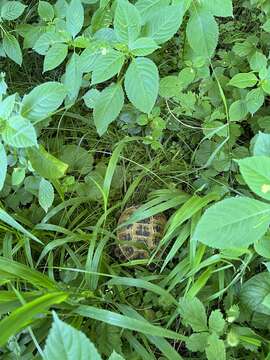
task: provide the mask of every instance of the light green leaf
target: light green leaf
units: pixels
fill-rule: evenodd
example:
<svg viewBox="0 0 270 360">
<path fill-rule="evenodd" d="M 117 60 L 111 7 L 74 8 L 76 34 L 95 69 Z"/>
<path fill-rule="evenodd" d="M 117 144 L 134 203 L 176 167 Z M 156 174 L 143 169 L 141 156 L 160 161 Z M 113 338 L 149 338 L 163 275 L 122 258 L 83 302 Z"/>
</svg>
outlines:
<svg viewBox="0 0 270 360">
<path fill-rule="evenodd" d="M 249 62 L 252 70 L 255 71 L 260 72 L 261 69 L 266 68 L 267 64 L 267 60 L 266 56 L 262 53 L 258 51 L 256 51 L 250 59 Z"/>
<path fill-rule="evenodd" d="M 220 249 L 241 248 L 245 248 L 256 241 L 264 235 L 268 228 L 270 220 L 270 209 L 269 205 L 253 199 L 242 197 L 238 197 L 234 198 L 229 198 L 219 202 L 207 209 L 199 221 L 193 236 L 193 240 L 197 240 L 211 247 Z"/>
<path fill-rule="evenodd" d="M 203 332 L 201 333 L 195 333 L 190 336 L 186 342 L 186 345 L 189 350 L 193 352 L 204 352 L 207 345 L 207 340 L 209 336 L 209 333 L 207 332 Z"/>
<path fill-rule="evenodd" d="M 49 49 L 45 56 L 44 61 L 43 72 L 47 71 L 52 70 L 61 64 L 65 59 L 68 53 L 68 45 L 63 43 L 56 43 Z"/>
<path fill-rule="evenodd" d="M 22 63 L 22 54 L 18 40 L 12 34 L 6 33 L 5 32 L 3 39 L 3 48 L 5 52 L 8 57 L 19 65 L 23 64 Z"/>
<path fill-rule="evenodd" d="M 42 1 L 40 0 L 39 2 L 38 9 L 38 13 L 41 18 L 46 21 L 52 21 L 54 17 L 54 9 L 52 5 L 48 2 L 46 1 Z"/>
<path fill-rule="evenodd" d="M 241 73 L 237 74 L 229 81 L 228 85 L 230 85 L 241 89 L 255 86 L 258 80 L 255 74 L 251 73 Z"/>
<path fill-rule="evenodd" d="M 179 73 L 178 77 L 180 86 L 181 86 L 182 90 L 186 89 L 194 80 L 196 75 L 195 70 L 192 68 L 189 67 L 182 69 Z"/>
<path fill-rule="evenodd" d="M 48 181 L 42 178 L 39 185 L 38 200 L 40 205 L 44 210 L 47 214 L 49 208 L 52 206 L 54 199 L 54 189 L 51 183 Z"/>
<path fill-rule="evenodd" d="M 264 24 L 262 27 L 264 31 L 269 32 L 270 32 L 270 19 L 268 19 Z"/>
<path fill-rule="evenodd" d="M 54 311 L 53 316 L 54 321 L 48 337 L 46 341 L 46 345 L 44 351 L 44 360 L 69 360 L 73 359 L 80 360 L 84 360 L 89 359 L 89 355 L 92 360 L 101 360 L 101 358 L 97 351 L 95 347 L 91 342 L 86 336 L 85 334 L 60 320 Z"/>
<path fill-rule="evenodd" d="M 209 336 L 208 341 L 208 346 L 206 347 L 206 351 L 207 359 L 210 360 L 226 360 L 226 354 L 225 345 L 223 341 L 219 339 L 217 335 L 215 334 L 213 334 Z"/>
<path fill-rule="evenodd" d="M 270 81 L 269 79 L 265 79 L 261 81 L 261 86 L 264 91 L 269 95 L 270 95 Z"/>
<path fill-rule="evenodd" d="M 252 115 L 255 113 L 263 106 L 264 102 L 265 99 L 263 90 L 261 88 L 257 88 L 252 90 L 247 94 L 246 99 L 246 105 L 247 109 Z"/>
<path fill-rule="evenodd" d="M 124 95 L 121 84 L 112 84 L 112 85 L 104 89 L 100 94 L 95 104 L 94 109 L 94 120 L 97 130 L 98 134 L 101 136 L 106 132 L 109 125 L 111 123 L 116 119 L 120 112 L 123 106 L 124 102 Z"/>
<path fill-rule="evenodd" d="M 124 54 L 120 52 L 113 49 L 108 49 L 105 53 L 100 55 L 97 60 L 94 67 L 92 75 L 92 85 L 100 83 L 105 81 L 111 78 L 115 75 L 119 73 L 124 63 L 125 59 L 125 58 Z"/>
<path fill-rule="evenodd" d="M 138 56 L 144 56 L 148 55 L 152 53 L 157 49 L 159 48 L 159 47 L 155 41 L 151 38 L 147 37 L 141 37 L 134 41 L 129 44 L 129 49 L 133 55 Z"/>
<path fill-rule="evenodd" d="M 210 12 L 215 16 L 222 17 L 232 17 L 233 15 L 233 7 L 232 0 L 216 0 L 212 1 L 206 0 L 202 0 L 202 6 Z"/>
<path fill-rule="evenodd" d="M 68 167 L 68 165 L 61 161 L 56 158 L 50 154 L 40 145 L 38 149 L 36 148 L 30 148 L 26 151 L 32 166 L 37 173 L 41 176 L 47 179 L 51 180 L 58 179 L 64 176 Z"/>
<path fill-rule="evenodd" d="M 9 315 L 0 321 L 0 345 L 1 347 L 6 344 L 6 343 L 10 337 L 16 335 L 20 331 L 29 325 L 32 321 L 37 321 L 37 316 L 43 312 L 45 313 L 49 307 L 53 305 L 58 304 L 66 300 L 67 294 L 63 292 L 55 292 L 47 294 L 41 296 L 36 299 L 25 304 L 15 310 Z"/>
<path fill-rule="evenodd" d="M 0 191 L 2 190 L 4 185 L 7 172 L 7 157 L 5 149 L 3 144 L 0 141 Z"/>
<path fill-rule="evenodd" d="M 200 56 L 210 59 L 213 55 L 217 45 L 219 33 L 218 26 L 212 14 L 202 8 L 197 8 L 192 14 L 188 22 L 186 30 L 187 36 L 188 41 L 190 45 L 194 52 Z"/>
<path fill-rule="evenodd" d="M 114 351 L 113 352 L 110 356 L 108 360 L 125 360 L 124 358 Z"/>
<path fill-rule="evenodd" d="M 22 148 L 34 146 L 37 146 L 37 136 L 34 128 L 30 121 L 26 119 L 19 115 L 17 115 L 9 118 L 6 122 L 5 128 L 2 132 L 2 137 L 5 143 L 11 146 L 18 148 Z"/>
<path fill-rule="evenodd" d="M 220 310 L 218 309 L 212 311 L 209 318 L 209 328 L 211 332 L 214 332 L 219 335 L 222 335 L 224 332 L 225 325 L 226 323 Z"/>
<path fill-rule="evenodd" d="M 82 5 L 81 0 L 71 0 L 71 1 L 67 9 L 66 18 L 67 30 L 69 31 L 73 38 L 80 32 L 83 26 L 84 20 L 84 9 Z"/>
<path fill-rule="evenodd" d="M 243 159 L 237 161 L 240 167 L 240 171 L 245 181 L 251 190 L 261 197 L 267 200 L 270 200 L 270 157 L 262 156 L 254 156 Z"/>
<path fill-rule="evenodd" d="M 100 95 L 100 91 L 99 91 L 96 89 L 90 89 L 83 97 L 83 99 L 85 103 L 86 106 L 91 109 L 94 108 L 95 104 L 98 99 L 98 98 Z"/>
<path fill-rule="evenodd" d="M 142 23 L 145 24 L 146 21 L 156 12 L 160 11 L 161 8 L 170 4 L 170 1 L 168 0 L 138 0 L 135 5 L 137 9 L 138 9 L 142 19 Z"/>
<path fill-rule="evenodd" d="M 23 168 L 14 168 L 12 173 L 12 177 L 11 182 L 13 186 L 16 186 L 20 185 L 23 181 L 25 177 L 25 169 Z"/>
<path fill-rule="evenodd" d="M 63 43 L 64 42 L 64 38 L 62 37 L 60 32 L 56 33 L 51 31 L 46 31 L 48 32 L 43 33 L 36 41 L 33 48 L 38 54 L 43 55 L 45 56 L 49 49 L 49 47 L 59 43 Z"/>
<path fill-rule="evenodd" d="M 204 306 L 201 301 L 197 298 L 196 297 L 192 298 L 180 298 L 179 303 L 179 310 L 181 317 L 181 319 L 186 326 L 189 325 L 192 327 L 193 331 L 199 332 L 208 330 L 207 322 L 207 318 Z"/>
<path fill-rule="evenodd" d="M 55 111 L 56 111 L 63 101 L 66 95 L 66 91 L 63 85 L 57 82 L 46 82 L 34 88 L 29 94 L 25 95 L 22 101 L 21 115 L 35 123 L 36 123 L 48 117 Z"/>
<path fill-rule="evenodd" d="M 4 119 L 8 119 L 10 116 L 14 108 L 16 99 L 16 94 L 14 94 L 9 96 L 8 96 L 3 100 L 0 103 L 0 118 Z"/>
<path fill-rule="evenodd" d="M 253 149 L 253 155 L 256 156 L 270 156 L 270 134 L 266 134 L 259 131 L 259 132 L 256 136 L 256 138 Z"/>
<path fill-rule="evenodd" d="M 155 40 L 159 44 L 163 43 L 167 41 L 176 33 L 180 26 L 182 22 L 183 16 L 183 10 L 182 6 L 163 6 L 160 11 L 156 12 L 150 17 L 146 23 L 145 28 L 145 35 Z"/>
<path fill-rule="evenodd" d="M 160 96 L 164 97 L 165 98 L 169 98 L 178 96 L 180 94 L 181 88 L 180 82 L 177 76 L 171 75 L 165 77 L 160 80 L 159 91 Z"/>
<path fill-rule="evenodd" d="M 102 47 L 94 43 L 90 46 L 85 49 L 80 56 L 79 61 L 80 68 L 83 73 L 90 72 L 95 68 L 95 65 L 97 61 L 102 53 L 107 52 L 107 47 Z"/>
<path fill-rule="evenodd" d="M 139 12 L 135 6 L 126 0 L 118 0 L 114 19 L 114 28 L 117 38 L 121 41 L 127 44 L 137 39 L 140 33 L 142 21 Z"/>
<path fill-rule="evenodd" d="M 270 238 L 269 234 L 267 234 L 261 238 L 256 242 L 254 244 L 254 248 L 257 253 L 261 256 L 265 258 L 266 258 L 270 259 Z"/>
<path fill-rule="evenodd" d="M 158 70 L 156 66 L 150 59 L 146 58 L 135 58 L 129 66 L 125 76 L 125 89 L 128 97 L 132 104 L 141 111 L 146 113 L 150 113 L 152 109 L 155 104 L 158 94 L 159 82 L 159 77 Z"/>
<path fill-rule="evenodd" d="M 24 9 L 27 7 L 18 1 L 8 1 L 4 3 L 1 9 L 1 17 L 5 20 L 11 21 L 16 19 L 20 16 L 21 16 L 24 11 Z"/>
<path fill-rule="evenodd" d="M 64 77 L 64 83 L 66 90 L 67 88 L 68 93 L 67 95 L 70 102 L 73 103 L 77 99 L 80 88 L 82 84 L 82 73 L 80 63 L 80 58 L 78 54 L 74 53 L 73 54 L 71 58 L 66 67 L 66 71 Z"/>
<path fill-rule="evenodd" d="M 236 100 L 238 101 L 233 102 L 230 107 L 229 110 L 229 117 L 231 121 L 240 121 L 244 119 L 247 116 L 248 112 L 247 105 L 246 101 L 240 100 Z"/>
</svg>

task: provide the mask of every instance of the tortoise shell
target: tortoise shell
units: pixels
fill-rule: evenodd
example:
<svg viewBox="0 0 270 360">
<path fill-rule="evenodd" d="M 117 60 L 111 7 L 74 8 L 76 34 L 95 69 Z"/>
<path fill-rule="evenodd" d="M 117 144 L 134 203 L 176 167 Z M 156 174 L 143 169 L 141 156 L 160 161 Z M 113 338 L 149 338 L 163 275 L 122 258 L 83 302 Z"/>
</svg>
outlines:
<svg viewBox="0 0 270 360">
<path fill-rule="evenodd" d="M 157 248 L 158 245 L 163 236 L 166 220 L 165 215 L 161 213 L 128 225 L 123 227 L 120 227 L 117 232 L 117 236 L 119 243 L 115 250 L 116 256 L 120 257 L 119 258 L 131 260 L 149 258 L 151 251 Z M 121 215 L 118 222 L 118 226 L 128 221 L 133 213 L 138 209 L 138 206 L 132 206 L 132 207 L 125 209 Z"/>
</svg>

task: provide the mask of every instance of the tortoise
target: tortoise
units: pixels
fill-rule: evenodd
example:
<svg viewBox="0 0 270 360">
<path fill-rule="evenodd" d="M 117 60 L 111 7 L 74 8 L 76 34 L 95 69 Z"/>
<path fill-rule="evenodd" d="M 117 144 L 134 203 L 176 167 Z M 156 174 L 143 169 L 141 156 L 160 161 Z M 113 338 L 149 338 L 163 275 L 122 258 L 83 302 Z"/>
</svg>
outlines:
<svg viewBox="0 0 270 360">
<path fill-rule="evenodd" d="M 124 210 L 119 219 L 118 223 L 117 238 L 119 243 L 115 249 L 115 255 L 119 258 L 125 260 L 146 259 L 150 257 L 151 251 L 157 248 L 159 243 L 163 236 L 164 231 L 166 222 L 167 221 L 165 215 L 161 213 L 128 225 L 119 228 L 119 224 L 120 225 L 128 221 L 133 213 L 140 207 L 138 206 L 133 206 Z"/>
</svg>

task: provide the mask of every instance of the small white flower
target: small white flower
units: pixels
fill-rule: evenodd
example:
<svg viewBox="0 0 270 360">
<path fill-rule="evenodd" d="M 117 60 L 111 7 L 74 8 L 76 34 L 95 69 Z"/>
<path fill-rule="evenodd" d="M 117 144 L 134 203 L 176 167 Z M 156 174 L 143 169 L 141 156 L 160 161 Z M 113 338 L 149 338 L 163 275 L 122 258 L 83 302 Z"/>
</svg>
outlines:
<svg viewBox="0 0 270 360">
<path fill-rule="evenodd" d="M 104 55 L 108 54 L 107 53 L 107 49 L 106 48 L 102 48 L 101 50 L 101 54 Z"/>
</svg>

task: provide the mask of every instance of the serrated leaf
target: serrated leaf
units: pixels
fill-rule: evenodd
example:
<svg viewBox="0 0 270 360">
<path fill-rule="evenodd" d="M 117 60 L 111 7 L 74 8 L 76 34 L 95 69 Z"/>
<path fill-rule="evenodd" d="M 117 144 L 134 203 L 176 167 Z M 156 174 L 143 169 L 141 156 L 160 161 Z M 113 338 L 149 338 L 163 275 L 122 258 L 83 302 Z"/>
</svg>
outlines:
<svg viewBox="0 0 270 360">
<path fill-rule="evenodd" d="M 262 53 L 258 51 L 256 51 L 252 56 L 249 61 L 251 68 L 254 71 L 260 72 L 261 69 L 266 68 L 267 64 L 267 60 L 266 56 Z"/>
<path fill-rule="evenodd" d="M 158 11 L 165 6 L 169 5 L 169 0 L 138 0 L 135 5 L 136 7 L 139 11 L 142 19 L 142 23 L 145 24 L 146 21 L 157 11 Z"/>
<path fill-rule="evenodd" d="M 92 85 L 100 83 L 105 81 L 111 78 L 115 75 L 119 73 L 124 63 L 125 59 L 125 58 L 124 54 L 120 52 L 113 49 L 108 49 L 108 50 L 99 56 L 95 64 L 92 75 Z"/>
<path fill-rule="evenodd" d="M 159 44 L 163 43 L 167 41 L 176 33 L 180 26 L 182 22 L 183 16 L 183 10 L 181 6 L 164 6 L 161 11 L 156 12 L 151 16 L 149 18 L 145 26 L 145 35 L 155 40 Z"/>
<path fill-rule="evenodd" d="M 12 186 L 16 186 L 20 185 L 23 181 L 25 177 L 25 169 L 23 168 L 14 168 L 12 174 L 12 178 L 11 180 Z"/>
<path fill-rule="evenodd" d="M 66 95 L 66 91 L 63 85 L 57 82 L 46 82 L 36 87 L 28 94 L 23 97 L 21 111 L 21 115 L 26 118 L 30 119 L 32 122 L 36 123 L 50 116 L 62 103 Z"/>
<path fill-rule="evenodd" d="M 209 318 L 209 330 L 212 332 L 214 332 L 219 335 L 222 335 L 224 331 L 225 325 L 226 323 L 220 310 L 218 309 L 212 311 Z"/>
<path fill-rule="evenodd" d="M 108 50 L 106 47 L 102 48 L 97 44 L 93 43 L 95 44 L 92 44 L 84 50 L 80 56 L 79 61 L 80 68 L 83 73 L 93 71 L 94 68 L 97 61 L 102 53 Z"/>
<path fill-rule="evenodd" d="M 194 297 L 195 298 L 181 298 L 179 301 L 179 311 L 183 321 L 186 325 L 190 325 L 192 327 L 193 331 L 201 332 L 202 331 L 208 331 L 207 320 L 205 309 L 202 303 L 198 298 Z"/>
<path fill-rule="evenodd" d="M 58 43 L 63 43 L 64 40 L 62 36 L 61 37 L 59 33 L 56 33 L 51 31 L 47 31 L 40 36 L 35 43 L 33 48 L 38 54 L 43 55 L 45 56 L 49 49 L 49 47 L 54 45 Z"/>
<path fill-rule="evenodd" d="M 43 72 L 47 71 L 52 70 L 61 64 L 65 59 L 68 53 L 68 45 L 66 44 L 58 43 L 51 46 L 51 47 L 46 54 L 44 59 Z"/>
<path fill-rule="evenodd" d="M 253 155 L 256 156 L 270 156 L 270 134 L 266 134 L 259 131 L 259 132 L 256 136 L 256 138 L 253 149 Z"/>
<path fill-rule="evenodd" d="M 247 105 L 246 101 L 240 100 L 236 100 L 238 101 L 233 102 L 230 107 L 229 110 L 229 117 L 231 121 L 239 121 L 244 120 L 248 113 Z"/>
<path fill-rule="evenodd" d="M 2 190 L 5 182 L 7 171 L 7 165 L 8 165 L 7 161 L 7 157 L 4 145 L 0 142 L 0 191 Z"/>
<path fill-rule="evenodd" d="M 73 38 L 80 32 L 83 26 L 84 20 L 84 9 L 81 0 L 71 0 L 70 4 L 68 6 L 66 14 L 66 18 L 67 30 L 69 31 Z"/>
<path fill-rule="evenodd" d="M 263 106 L 264 102 L 265 99 L 263 90 L 260 88 L 256 88 L 258 89 L 254 89 L 249 92 L 246 97 L 246 103 L 247 109 L 252 115 L 254 114 Z"/>
<path fill-rule="evenodd" d="M 217 45 L 219 32 L 218 27 L 213 15 L 206 10 L 198 7 L 192 14 L 188 22 L 186 30 L 188 42 L 195 53 L 200 56 L 210 59 L 213 55 Z"/>
<path fill-rule="evenodd" d="M 187 88 L 188 86 L 189 85 L 194 81 L 196 74 L 193 68 L 188 67 L 183 69 L 179 72 L 179 73 L 178 77 L 180 86 L 181 86 L 182 90 Z"/>
<path fill-rule="evenodd" d="M 18 40 L 12 34 L 6 33 L 3 38 L 3 48 L 7 56 L 12 60 L 19 65 L 23 64 L 22 63 L 22 54 L 20 46 Z"/>
<path fill-rule="evenodd" d="M 27 154 L 33 168 L 39 175 L 47 179 L 51 180 L 58 179 L 64 176 L 67 170 L 68 166 L 67 164 L 57 159 L 57 158 L 50 154 L 40 145 L 39 148 L 30 148 L 27 150 Z"/>
<path fill-rule="evenodd" d="M 56 314 L 57 313 L 53 313 L 54 321 L 48 337 L 46 341 L 46 345 L 44 351 L 44 356 L 45 360 L 69 360 L 73 359 L 80 360 L 84 360 L 89 359 L 89 355 L 91 358 L 91 360 L 101 360 L 101 358 L 97 351 L 95 347 L 86 336 L 85 334 L 60 320 Z"/>
<path fill-rule="evenodd" d="M 219 339 L 217 335 L 215 334 L 213 334 L 209 336 L 208 341 L 208 346 L 206 347 L 206 351 L 207 359 L 210 360 L 226 360 L 226 354 L 225 345 L 223 341 Z"/>
<path fill-rule="evenodd" d="M 13 94 L 13 95 L 8 96 L 3 100 L 0 103 L 0 118 L 4 119 L 8 119 L 10 116 L 13 110 L 15 105 L 16 95 L 17 94 Z"/>
<path fill-rule="evenodd" d="M 195 333 L 190 336 L 189 337 L 186 342 L 186 345 L 189 350 L 193 352 L 204 352 L 207 345 L 207 340 L 209 336 L 209 333 L 207 332 L 204 332 L 200 333 Z"/>
<path fill-rule="evenodd" d="M 237 74 L 229 81 L 228 85 L 243 89 L 246 88 L 255 86 L 258 80 L 255 74 L 251 73 L 241 73 Z"/>
<path fill-rule="evenodd" d="M 65 73 L 64 78 L 64 83 L 65 87 L 67 90 L 67 94 L 68 98 L 71 103 L 75 102 L 78 96 L 80 88 L 82 84 L 82 74 L 79 55 L 75 53 L 74 52 L 70 60 L 67 64 Z"/>
<path fill-rule="evenodd" d="M 38 200 L 40 205 L 44 210 L 47 214 L 48 209 L 52 206 L 54 199 L 54 189 L 51 183 L 43 178 L 42 178 L 39 185 Z"/>
<path fill-rule="evenodd" d="M 109 125 L 111 123 L 116 119 L 120 112 L 123 106 L 124 102 L 124 95 L 121 84 L 112 84 L 112 85 L 104 89 L 100 94 L 95 104 L 94 109 L 94 120 L 97 130 L 98 134 L 101 136 L 106 132 Z"/>
<path fill-rule="evenodd" d="M 85 103 L 86 106 L 91 109 L 94 108 L 95 104 L 98 99 L 98 98 L 100 95 L 100 91 L 99 91 L 96 89 L 90 89 L 83 97 L 83 99 Z"/>
<path fill-rule="evenodd" d="M 6 1 L 8 2 L 4 3 L 1 9 L 1 17 L 5 20 L 11 21 L 16 19 L 21 16 L 24 11 L 26 7 L 25 5 L 18 1 Z"/>
<path fill-rule="evenodd" d="M 160 80 L 159 91 L 160 96 L 164 97 L 165 98 L 169 98 L 177 96 L 180 94 L 181 88 L 180 82 L 177 76 L 171 75 L 165 77 Z"/>
<path fill-rule="evenodd" d="M 197 240 L 211 247 L 220 249 L 245 248 L 259 239 L 264 235 L 268 228 L 270 220 L 270 209 L 268 204 L 253 199 L 242 197 L 237 197 L 235 198 L 229 198 L 219 202 L 207 209 L 199 221 L 193 236 L 193 240 Z"/>
<path fill-rule="evenodd" d="M 22 148 L 34 146 L 37 146 L 37 136 L 34 128 L 30 121 L 26 119 L 19 115 L 17 115 L 9 118 L 6 122 L 5 127 L 2 132 L 2 137 L 4 142 L 9 145 L 18 148 Z"/>
<path fill-rule="evenodd" d="M 144 58 L 135 58 L 129 66 L 125 76 L 125 87 L 126 93 L 129 99 L 134 106 L 141 111 L 146 113 L 150 113 L 156 101 L 158 95 L 159 81 L 159 77 L 158 70 L 156 66 L 150 59 Z"/>
<path fill-rule="evenodd" d="M 135 6 L 126 0 L 118 0 L 114 19 L 114 29 L 118 40 L 127 44 L 132 41 L 136 40 L 140 34 L 142 22 L 139 12 Z"/>
<path fill-rule="evenodd" d="M 151 38 L 147 37 L 141 37 L 134 41 L 129 44 L 129 49 L 133 55 L 138 56 L 144 56 L 148 55 L 152 53 L 157 49 L 159 48 L 159 47 L 155 41 Z"/>
<path fill-rule="evenodd" d="M 212 1 L 206 0 L 202 0 L 201 5 L 202 3 L 202 6 L 215 16 L 222 17 L 232 17 L 233 15 L 233 7 L 232 0 L 216 0 Z"/>
<path fill-rule="evenodd" d="M 243 159 L 237 161 L 239 165 L 241 174 L 249 187 L 249 188 L 259 196 L 267 200 L 270 200 L 270 157 L 262 156 L 254 156 Z"/>
<path fill-rule="evenodd" d="M 38 13 L 41 18 L 46 21 L 52 21 L 54 17 L 54 9 L 52 5 L 48 2 L 46 1 L 42 1 L 40 0 L 39 2 L 38 9 Z"/>
</svg>

